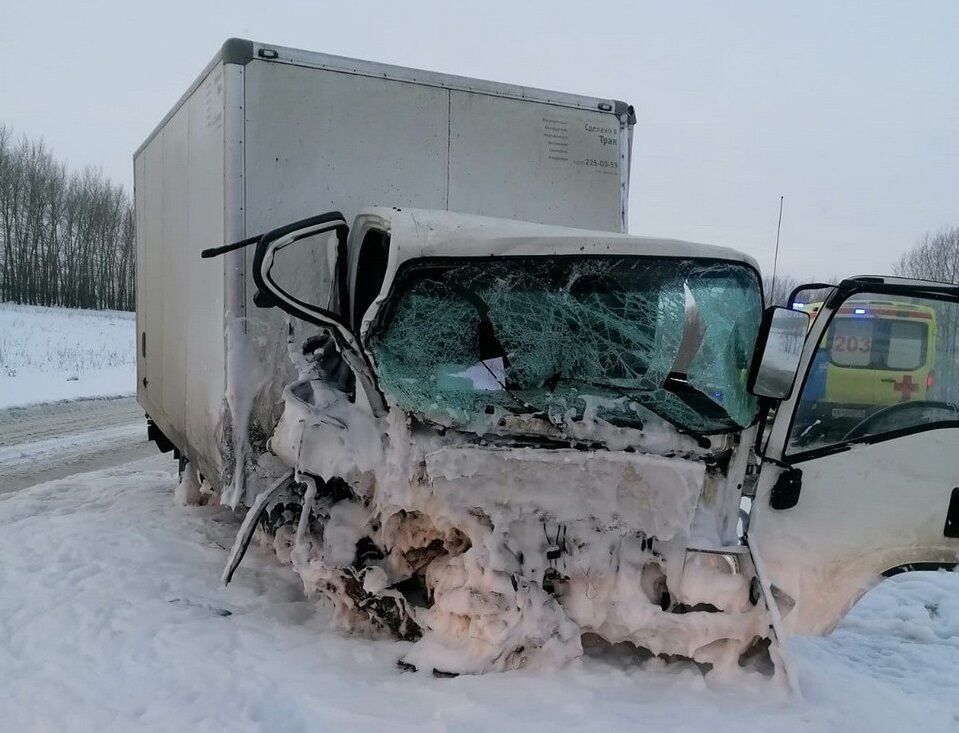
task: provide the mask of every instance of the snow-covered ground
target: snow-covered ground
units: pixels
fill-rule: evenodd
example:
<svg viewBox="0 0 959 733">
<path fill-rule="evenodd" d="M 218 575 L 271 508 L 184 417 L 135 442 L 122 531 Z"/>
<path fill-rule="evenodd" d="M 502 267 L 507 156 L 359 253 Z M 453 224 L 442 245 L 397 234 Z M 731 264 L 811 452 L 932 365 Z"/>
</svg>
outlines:
<svg viewBox="0 0 959 733">
<path fill-rule="evenodd" d="M 410 648 L 407 643 L 371 640 L 330 631 L 327 609 L 304 599 L 299 579 L 265 550 L 252 549 L 228 589 L 218 579 L 241 517 L 223 508 L 185 508 L 174 505 L 174 462 L 161 456 L 101 471 L 73 476 L 0 495 L 0 731 L 205 731 L 468 731 L 747 730 L 766 731 L 959 731 L 959 574 L 915 574 L 890 580 L 869 594 L 830 637 L 791 639 L 805 700 L 793 701 L 775 683 L 745 672 L 730 679 L 704 678 L 695 667 L 615 656 L 586 657 L 554 671 L 524 671 L 449 679 L 401 671 L 394 663 Z M 0 408 L 55 400 L 134 393 L 135 327 L 132 314 L 1 305 L 0 310 Z M 0 466 L 27 466 L 40 481 L 53 456 L 106 450 L 111 441 L 142 440 L 142 424 L 113 420 L 73 436 L 67 416 L 59 413 L 54 421 L 64 429 L 47 434 L 29 425 L 18 433 L 33 438 L 0 448 Z"/>
<path fill-rule="evenodd" d="M 400 671 L 394 663 L 409 645 L 340 635 L 327 629 L 326 611 L 303 599 L 298 579 L 270 553 L 252 548 L 229 589 L 217 582 L 240 517 L 223 508 L 182 508 L 173 504 L 174 475 L 170 459 L 161 457 L 35 486 L 0 500 L 0 730 L 19 731 L 404 731 L 715 731 L 948 731 L 959 727 L 959 574 L 917 574 L 890 580 L 869 594 L 829 638 L 791 640 L 805 699 L 799 704 L 763 678 L 744 674 L 731 680 L 705 680 L 696 669 L 654 661 L 638 664 L 615 658 L 585 658 L 557 671 L 524 671 L 447 679 Z"/>
<path fill-rule="evenodd" d="M 0 408 L 56 400 L 133 394 L 135 390 L 135 319 L 133 313 L 40 307 L 1 303 L 0 308 Z"/>
</svg>

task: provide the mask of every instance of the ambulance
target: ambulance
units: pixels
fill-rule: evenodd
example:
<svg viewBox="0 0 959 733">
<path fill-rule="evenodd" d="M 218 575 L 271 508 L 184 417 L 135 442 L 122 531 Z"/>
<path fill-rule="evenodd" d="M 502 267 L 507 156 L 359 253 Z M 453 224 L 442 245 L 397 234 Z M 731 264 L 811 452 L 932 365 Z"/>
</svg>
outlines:
<svg viewBox="0 0 959 733">
<path fill-rule="evenodd" d="M 850 300 L 837 311 L 823 347 L 818 352 L 806 380 L 802 403 L 795 420 L 807 431 L 805 438 L 812 440 L 820 438 L 821 427 L 828 424 L 832 430 L 846 431 L 883 408 L 899 403 L 932 400 L 935 386 L 934 366 L 936 355 L 937 327 L 935 310 L 930 306 L 900 300 L 865 298 Z M 821 302 L 807 304 L 797 303 L 792 306 L 815 317 L 823 306 Z"/>
</svg>

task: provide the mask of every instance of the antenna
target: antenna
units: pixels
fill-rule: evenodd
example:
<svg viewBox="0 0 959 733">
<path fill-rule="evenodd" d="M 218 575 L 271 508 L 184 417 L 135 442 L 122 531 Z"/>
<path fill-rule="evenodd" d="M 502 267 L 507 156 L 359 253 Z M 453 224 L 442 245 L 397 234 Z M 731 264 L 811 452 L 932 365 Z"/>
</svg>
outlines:
<svg viewBox="0 0 959 733">
<path fill-rule="evenodd" d="M 772 280 L 770 291 L 771 296 L 775 293 L 775 288 L 777 272 L 780 241 L 780 237 L 782 218 L 784 197 L 782 194 L 780 198 L 779 217 L 777 227 L 777 231 Z"/>
</svg>

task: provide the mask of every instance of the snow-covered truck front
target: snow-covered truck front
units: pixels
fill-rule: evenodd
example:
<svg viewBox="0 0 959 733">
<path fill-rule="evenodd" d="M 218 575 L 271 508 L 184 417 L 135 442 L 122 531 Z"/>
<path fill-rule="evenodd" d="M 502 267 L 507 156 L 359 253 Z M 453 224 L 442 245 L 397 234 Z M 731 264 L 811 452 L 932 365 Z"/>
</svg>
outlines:
<svg viewBox="0 0 959 733">
<path fill-rule="evenodd" d="M 261 302 L 328 329 L 326 335 L 290 345 L 301 376 L 284 391 L 284 410 L 267 447 L 283 466 L 251 511 L 251 522 L 300 573 L 309 592 L 330 598 L 342 626 L 418 640 L 402 663 L 443 672 L 476 672 L 567 660 L 581 654 L 583 634 L 712 665 L 737 664 L 766 638 L 769 624 L 737 526 L 741 488 L 759 403 L 745 388 L 762 314 L 760 282 L 755 263 L 741 253 L 719 247 L 432 211 L 379 208 L 363 212 L 346 235 L 341 281 L 349 291 L 340 315 L 293 297 L 271 270 L 285 249 L 346 224 L 332 213 L 263 236 L 254 259 Z"/>
</svg>

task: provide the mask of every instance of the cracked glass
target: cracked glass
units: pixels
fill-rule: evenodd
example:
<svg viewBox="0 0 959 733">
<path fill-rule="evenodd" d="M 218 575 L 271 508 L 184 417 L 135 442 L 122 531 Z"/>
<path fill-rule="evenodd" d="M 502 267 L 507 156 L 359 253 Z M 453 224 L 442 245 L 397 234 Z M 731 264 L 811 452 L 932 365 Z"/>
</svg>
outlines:
<svg viewBox="0 0 959 733">
<path fill-rule="evenodd" d="M 746 376 L 762 314 L 760 287 L 754 269 L 731 261 L 623 256 L 567 256 L 428 260 L 408 263 L 399 273 L 390 296 L 370 334 L 369 343 L 381 383 L 389 398 L 402 408 L 428 417 L 442 414 L 445 423 L 466 424 L 475 415 L 500 408 L 520 414 L 543 414 L 553 422 L 581 419 L 587 410 L 612 424 L 642 426 L 653 414 L 686 431 L 706 434 L 738 429 L 751 424 L 757 413 L 757 400 L 746 392 Z"/>
</svg>

